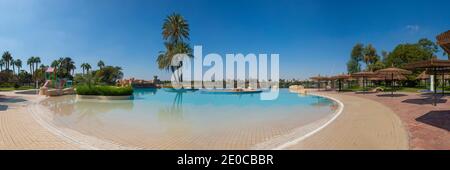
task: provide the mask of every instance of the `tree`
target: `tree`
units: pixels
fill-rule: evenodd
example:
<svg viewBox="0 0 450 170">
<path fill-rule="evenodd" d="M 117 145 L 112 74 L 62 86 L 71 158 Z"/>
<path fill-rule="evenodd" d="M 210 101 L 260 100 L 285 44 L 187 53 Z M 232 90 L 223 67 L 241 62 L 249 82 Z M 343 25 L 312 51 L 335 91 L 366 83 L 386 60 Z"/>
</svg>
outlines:
<svg viewBox="0 0 450 170">
<path fill-rule="evenodd" d="M 17 68 L 18 69 L 18 73 L 17 74 L 21 73 L 20 72 L 20 70 L 22 66 L 22 61 L 20 59 L 16 59 L 18 60 L 15 60 L 14 64 Z"/>
<path fill-rule="evenodd" d="M 87 72 L 89 72 L 89 71 L 91 68 L 90 64 L 86 63 L 82 63 L 81 66 L 81 67 L 83 71 L 83 75 L 85 74 L 85 70 Z"/>
<path fill-rule="evenodd" d="M 380 61 L 376 61 L 378 62 L 373 63 L 368 66 L 368 69 L 372 71 L 376 71 L 382 69 L 384 69 L 386 67 L 384 63 Z"/>
<path fill-rule="evenodd" d="M 8 52 L 10 51 L 7 51 L 3 53 L 2 58 L 5 62 L 5 66 L 6 70 L 9 70 L 11 63 L 12 59 L 13 61 L 12 55 Z"/>
<path fill-rule="evenodd" d="M 33 64 L 34 62 L 35 66 L 33 66 L 33 73 L 34 71 L 35 70 L 39 67 L 38 66 L 41 62 L 41 61 L 40 57 L 34 57 Z"/>
<path fill-rule="evenodd" d="M 0 59 L 0 72 L 3 71 L 3 66 L 5 65 L 5 61 L 2 59 Z"/>
<path fill-rule="evenodd" d="M 421 39 L 416 43 L 420 46 L 426 51 L 429 52 L 432 56 L 430 57 L 437 57 L 434 54 L 440 51 L 439 50 L 437 43 L 436 45 L 433 41 L 432 41 L 426 38 L 423 38 Z"/>
<path fill-rule="evenodd" d="M 390 53 L 386 59 L 385 64 L 389 66 L 393 65 L 397 67 L 402 67 L 406 64 L 412 62 L 427 60 L 429 60 L 433 58 L 436 58 L 435 52 L 437 52 L 433 46 L 435 45 L 429 44 L 434 42 L 424 40 L 423 38 L 416 43 L 414 44 L 405 43 L 407 44 L 400 44 L 396 46 L 394 50 Z"/>
<path fill-rule="evenodd" d="M 369 69 L 369 65 L 370 65 L 378 61 L 378 58 L 376 49 L 370 44 L 369 44 L 364 48 L 363 53 L 364 57 L 364 61 L 366 65 L 366 69 Z"/>
<path fill-rule="evenodd" d="M 24 83 L 29 83 L 33 82 L 32 80 L 32 76 L 31 74 L 26 72 L 25 70 L 21 70 L 18 74 L 18 81 L 23 84 Z"/>
<path fill-rule="evenodd" d="M 97 64 L 97 65 L 101 70 L 105 65 L 105 64 L 101 59 Z"/>
<path fill-rule="evenodd" d="M 118 80 L 123 78 L 123 76 L 122 67 L 106 66 L 101 69 L 95 72 L 95 76 L 99 78 L 100 82 L 110 85 L 114 85 L 117 81 Z"/>
<path fill-rule="evenodd" d="M 349 74 L 356 73 L 356 72 L 360 72 L 361 70 L 360 71 L 360 66 L 359 62 L 354 59 L 350 59 L 347 64 L 347 70 Z"/>
<path fill-rule="evenodd" d="M 174 13 L 174 14 L 168 16 L 164 21 L 163 26 L 163 30 L 162 34 L 164 42 L 165 50 L 160 52 L 157 58 L 158 67 L 162 70 L 170 70 L 173 74 L 177 68 L 181 67 L 183 63 L 181 63 L 177 66 L 172 66 L 172 58 L 178 54 L 186 54 L 190 57 L 192 57 L 192 49 L 189 45 L 185 40 L 189 40 L 189 26 L 186 20 L 179 14 Z M 178 76 L 178 80 L 182 81 L 182 73 L 179 72 L 179 75 L 174 76 Z"/>
<path fill-rule="evenodd" d="M 13 71 L 12 69 L 13 76 L 15 73 L 15 61 L 13 58 L 10 62 L 11 67 L 12 65 Z"/>
<path fill-rule="evenodd" d="M 356 61 L 359 62 L 363 60 L 364 58 L 364 45 L 360 43 L 357 43 L 353 48 L 351 54 L 351 59 Z"/>
<path fill-rule="evenodd" d="M 34 75 L 34 71 L 33 70 L 35 58 L 34 56 L 30 56 L 32 57 L 28 58 L 27 62 L 27 66 L 28 64 L 30 69 L 30 74 L 33 75 Z"/>
<path fill-rule="evenodd" d="M 189 25 L 185 19 L 184 18 L 184 17 L 179 14 L 175 13 L 171 14 L 173 15 L 166 16 L 168 17 L 164 20 L 163 27 L 163 33 L 162 31 L 163 39 L 166 40 L 171 44 L 175 44 L 184 40 L 184 39 L 189 40 Z"/>
</svg>

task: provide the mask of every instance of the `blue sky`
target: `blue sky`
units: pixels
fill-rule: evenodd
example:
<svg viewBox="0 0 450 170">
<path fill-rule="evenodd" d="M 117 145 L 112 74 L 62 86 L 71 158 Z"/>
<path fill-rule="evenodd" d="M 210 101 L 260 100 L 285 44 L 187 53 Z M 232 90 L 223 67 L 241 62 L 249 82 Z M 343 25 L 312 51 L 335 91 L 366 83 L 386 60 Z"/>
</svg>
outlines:
<svg viewBox="0 0 450 170">
<path fill-rule="evenodd" d="M 158 52 L 164 49 L 161 34 L 161 26 L 165 17 L 174 12 L 180 13 L 188 20 L 191 30 L 191 45 L 203 45 L 203 54 L 212 52 L 224 55 L 228 53 L 280 53 L 280 78 L 289 78 L 304 79 L 315 74 L 328 75 L 346 72 L 346 65 L 351 49 L 355 43 L 372 43 L 378 51 L 385 50 L 390 51 L 399 43 L 413 43 L 423 37 L 435 40 L 436 35 L 450 29 L 450 13 L 447 8 L 450 4 L 449 0 L 339 0 L 300 0 L 296 1 L 274 0 L 210 0 L 91 0 L 0 0 L 0 51 L 10 51 L 14 58 L 19 58 L 24 61 L 31 56 L 40 56 L 45 65 L 60 57 L 71 57 L 76 61 L 78 69 L 81 62 L 87 62 L 94 66 L 100 58 L 108 65 L 122 65 L 126 77 L 149 79 L 154 75 L 159 75 L 164 79 L 168 78 L 168 72 L 158 70 L 155 62 Z"/>
</svg>

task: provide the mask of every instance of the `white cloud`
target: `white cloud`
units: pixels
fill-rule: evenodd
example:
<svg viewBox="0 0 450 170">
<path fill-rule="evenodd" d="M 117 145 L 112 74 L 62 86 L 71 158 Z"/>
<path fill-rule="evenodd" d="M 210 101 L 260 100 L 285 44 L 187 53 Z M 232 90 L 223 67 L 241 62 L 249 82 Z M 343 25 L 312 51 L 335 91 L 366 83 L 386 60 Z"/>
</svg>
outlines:
<svg viewBox="0 0 450 170">
<path fill-rule="evenodd" d="M 419 31 L 420 30 L 420 26 L 418 25 L 407 25 L 405 26 L 406 30 L 407 30 L 411 33 L 415 33 Z"/>
</svg>

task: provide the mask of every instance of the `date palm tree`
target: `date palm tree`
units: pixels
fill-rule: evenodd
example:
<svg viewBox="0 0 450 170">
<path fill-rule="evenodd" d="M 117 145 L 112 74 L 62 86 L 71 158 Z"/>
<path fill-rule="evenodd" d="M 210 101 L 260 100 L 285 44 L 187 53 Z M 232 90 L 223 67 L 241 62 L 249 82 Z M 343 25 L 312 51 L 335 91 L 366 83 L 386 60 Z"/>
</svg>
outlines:
<svg viewBox="0 0 450 170">
<path fill-rule="evenodd" d="M 2 59 L 0 59 L 0 71 L 3 71 L 3 66 L 5 65 L 5 61 Z"/>
<path fill-rule="evenodd" d="M 12 73 L 14 76 L 15 72 L 15 61 L 13 58 L 10 62 L 10 66 L 11 65 L 13 69 L 12 68 Z"/>
<path fill-rule="evenodd" d="M 172 13 L 174 14 L 168 16 L 164 21 L 163 25 L 163 29 L 162 36 L 163 34 L 163 39 L 166 40 L 171 43 L 177 43 L 184 40 L 189 40 L 189 25 L 185 19 L 184 18 L 184 17 L 179 14 L 175 13 Z"/>
<path fill-rule="evenodd" d="M 178 68 L 182 66 L 182 62 L 177 66 L 172 66 L 171 63 L 174 56 L 178 54 L 186 54 L 192 58 L 192 49 L 186 41 L 189 40 L 189 25 L 182 15 L 176 13 L 172 13 L 174 14 L 168 16 L 164 21 L 162 29 L 163 29 L 162 34 L 164 42 L 165 50 L 160 52 L 157 58 L 158 67 L 162 70 L 169 70 L 173 73 Z M 180 75 L 176 75 L 181 82 L 182 73 Z"/>
<path fill-rule="evenodd" d="M 12 59 L 13 60 L 12 56 L 9 51 L 7 51 L 3 53 L 2 58 L 5 62 L 5 66 L 6 70 L 9 70 L 11 63 Z"/>
<path fill-rule="evenodd" d="M 34 75 L 34 71 L 33 70 L 35 57 L 34 56 L 30 56 L 32 57 L 28 58 L 27 63 L 27 65 L 29 65 L 30 74 L 33 75 Z"/>
<path fill-rule="evenodd" d="M 33 66 L 33 72 L 35 72 L 35 71 L 38 67 L 38 66 L 41 62 L 41 61 L 40 57 L 34 57 L 33 64 L 34 62 L 35 66 Z"/>
<path fill-rule="evenodd" d="M 105 63 L 101 60 L 97 63 L 97 65 L 101 70 L 104 66 L 105 68 Z"/>
<path fill-rule="evenodd" d="M 17 74 L 21 73 L 20 72 L 21 67 L 22 69 L 22 61 L 20 59 L 16 59 L 18 60 L 15 60 L 14 64 L 17 68 L 18 69 L 18 73 Z"/>
<path fill-rule="evenodd" d="M 65 77 L 71 75 L 76 68 L 75 63 L 70 57 L 64 57 L 66 58 L 61 58 L 59 59 L 60 65 L 60 71 L 61 71 L 63 75 L 61 76 Z"/>
<path fill-rule="evenodd" d="M 91 68 L 91 67 L 89 63 L 84 63 L 80 65 L 82 66 L 81 67 L 83 71 L 83 73 L 84 75 L 86 70 L 87 74 Z"/>
</svg>

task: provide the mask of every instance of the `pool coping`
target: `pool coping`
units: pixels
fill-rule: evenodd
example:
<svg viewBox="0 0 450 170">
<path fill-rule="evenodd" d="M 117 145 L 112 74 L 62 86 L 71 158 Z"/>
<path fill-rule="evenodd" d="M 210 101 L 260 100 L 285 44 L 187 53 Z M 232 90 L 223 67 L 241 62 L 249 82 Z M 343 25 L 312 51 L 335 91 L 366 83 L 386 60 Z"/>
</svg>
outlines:
<svg viewBox="0 0 450 170">
<path fill-rule="evenodd" d="M 308 95 L 321 97 L 329 99 L 336 102 L 339 106 L 338 110 L 334 113 L 333 117 L 332 117 L 323 124 L 316 128 L 312 131 L 309 132 L 304 135 L 299 136 L 291 140 L 277 146 L 271 149 L 272 150 L 281 150 L 286 149 L 297 144 L 302 141 L 313 135 L 317 133 L 328 126 L 342 114 L 345 107 L 345 105 L 339 100 L 335 98 L 325 95 L 315 93 L 311 92 L 313 93 L 309 93 Z M 318 120 L 316 121 L 309 124 L 313 124 L 320 121 L 321 120 Z"/>
</svg>

